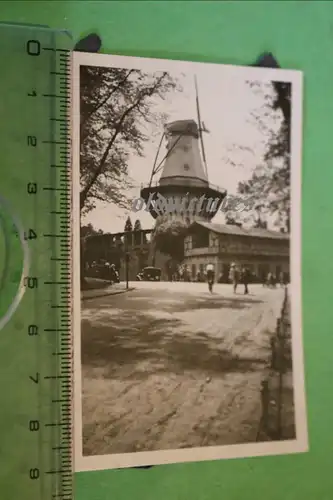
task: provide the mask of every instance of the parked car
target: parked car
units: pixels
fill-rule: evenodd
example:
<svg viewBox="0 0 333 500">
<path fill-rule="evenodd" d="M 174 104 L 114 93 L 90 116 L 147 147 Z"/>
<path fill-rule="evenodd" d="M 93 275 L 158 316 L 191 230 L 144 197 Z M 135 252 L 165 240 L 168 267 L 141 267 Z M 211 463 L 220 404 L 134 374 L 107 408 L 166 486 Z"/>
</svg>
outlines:
<svg viewBox="0 0 333 500">
<path fill-rule="evenodd" d="M 161 270 L 160 268 L 152 267 L 146 267 L 138 274 L 137 278 L 138 280 L 149 281 L 160 281 L 161 279 Z"/>
</svg>

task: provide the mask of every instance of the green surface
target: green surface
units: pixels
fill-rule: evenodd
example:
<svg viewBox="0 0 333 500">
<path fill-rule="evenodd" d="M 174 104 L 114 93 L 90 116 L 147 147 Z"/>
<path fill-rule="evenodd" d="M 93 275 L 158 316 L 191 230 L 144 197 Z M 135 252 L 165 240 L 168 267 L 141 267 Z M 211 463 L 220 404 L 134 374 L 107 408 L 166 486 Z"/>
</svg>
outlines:
<svg viewBox="0 0 333 500">
<path fill-rule="evenodd" d="M 262 51 L 272 51 L 283 67 L 303 70 L 305 74 L 305 104 L 302 223 L 303 237 L 303 280 L 304 334 L 310 442 L 310 453 L 299 455 L 156 467 L 150 470 L 130 470 L 76 474 L 76 500 L 96 500 L 117 499 L 154 500 L 158 498 L 168 500 L 266 499 L 275 500 L 330 500 L 333 495 L 332 455 L 333 447 L 332 415 L 333 411 L 333 395 L 332 332 L 333 316 L 331 283 L 333 274 L 331 216 L 333 212 L 332 184 L 333 132 L 333 2 L 177 2 L 27 2 L 0 3 L 1 20 L 40 23 L 71 30 L 75 39 L 95 30 L 102 36 L 104 52 L 240 64 L 251 64 Z"/>
<path fill-rule="evenodd" d="M 0 330 L 8 323 L 13 316 L 19 302 L 21 295 L 23 275 L 23 270 L 28 261 L 29 256 L 25 242 L 22 239 L 22 230 L 13 204 L 9 204 L 0 191 Z M 4 132 L 1 128 L 6 127 L 4 122 L 0 129 L 0 134 Z M 6 154 L 3 154 L 3 160 L 6 161 Z"/>
<path fill-rule="evenodd" d="M 69 445 L 61 431 L 67 429 L 57 423 L 66 419 L 66 401 L 58 402 L 65 397 L 63 388 L 70 376 L 64 379 L 67 366 L 66 353 L 60 350 L 66 347 L 68 336 L 62 320 L 66 311 L 53 307 L 61 303 L 64 285 L 50 285 L 66 278 L 61 275 L 61 262 L 50 260 L 61 255 L 60 243 L 67 240 L 67 235 L 63 233 L 62 240 L 45 236 L 49 233 L 60 233 L 60 218 L 50 211 L 59 210 L 64 197 L 60 191 L 53 192 L 46 188 L 59 186 L 60 173 L 67 170 L 66 159 L 63 166 L 55 169 L 50 164 L 62 164 L 59 148 L 49 141 L 60 140 L 60 125 L 49 118 L 61 116 L 60 106 L 49 95 L 54 92 L 53 85 L 55 78 L 50 72 L 64 70 L 59 61 L 67 57 L 71 41 L 66 33 L 56 34 L 46 29 L 0 26 L 0 65 L 2 72 L 0 83 L 0 144 L 1 156 L 0 179 L 0 272 L 6 271 L 0 285 L 0 321 L 20 288 L 25 290 L 17 309 L 11 319 L 0 331 L 0 432 L 1 436 L 0 455 L 0 496 L 2 500 L 20 499 L 29 500 L 43 500 L 64 490 L 64 475 L 49 473 L 63 468 L 67 450 L 53 450 L 55 446 Z M 36 39 L 40 45 L 39 56 L 33 56 L 26 53 L 29 40 L 36 49 Z M 22 287 L 21 277 L 28 286 Z M 38 186 L 32 195 L 32 186 Z M 56 53 L 55 48 L 63 50 Z"/>
</svg>

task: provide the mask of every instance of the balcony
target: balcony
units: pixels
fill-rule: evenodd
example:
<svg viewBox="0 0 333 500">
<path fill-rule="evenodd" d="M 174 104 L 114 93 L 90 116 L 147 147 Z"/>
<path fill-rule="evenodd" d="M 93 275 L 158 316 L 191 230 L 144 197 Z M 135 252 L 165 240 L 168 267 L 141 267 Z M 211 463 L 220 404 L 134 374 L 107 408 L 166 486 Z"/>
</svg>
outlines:
<svg viewBox="0 0 333 500">
<path fill-rule="evenodd" d="M 207 247 L 204 247 L 200 248 L 191 249 L 193 248 L 186 249 L 185 247 L 184 255 L 187 257 L 196 256 L 204 255 L 202 254 L 209 255 L 218 255 L 218 250 L 217 248 Z"/>
<path fill-rule="evenodd" d="M 256 257 L 254 256 L 271 257 L 289 257 L 290 253 L 289 248 L 284 247 L 280 248 L 274 246 L 270 247 L 257 247 L 246 245 L 223 245 L 212 247 L 191 248 L 190 246 L 185 246 L 184 253 L 186 257 L 194 256 L 207 255 L 218 255 L 222 256 L 223 254 L 230 255 L 246 255 Z"/>
<path fill-rule="evenodd" d="M 267 245 L 258 246 L 252 244 L 248 245 L 238 244 L 230 244 L 226 245 L 220 244 L 219 247 L 219 253 L 221 254 L 225 253 L 230 254 L 240 255 L 259 256 L 274 256 L 287 257 L 290 255 L 290 251 L 289 246 Z"/>
</svg>

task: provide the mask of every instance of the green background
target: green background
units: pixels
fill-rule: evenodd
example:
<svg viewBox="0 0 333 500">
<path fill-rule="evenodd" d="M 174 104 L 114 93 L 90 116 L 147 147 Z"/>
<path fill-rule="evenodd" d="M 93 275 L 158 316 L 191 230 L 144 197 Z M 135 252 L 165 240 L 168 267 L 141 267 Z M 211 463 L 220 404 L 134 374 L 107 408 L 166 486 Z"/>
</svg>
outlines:
<svg viewBox="0 0 333 500">
<path fill-rule="evenodd" d="M 147 470 L 129 470 L 82 473 L 76 475 L 76 500 L 123 500 L 131 498 L 138 500 L 166 499 L 171 500 L 260 499 L 281 500 L 303 499 L 330 500 L 333 496 L 332 458 L 333 454 L 333 379 L 332 346 L 333 323 L 332 290 L 333 264 L 332 252 L 333 176 L 332 162 L 333 154 L 333 2 L 305 1 L 249 2 L 195 2 L 189 1 L 117 2 L 81 1 L 47 2 L 0 2 L 0 21 L 47 24 L 55 28 L 64 28 L 71 31 L 75 40 L 92 31 L 97 31 L 103 39 L 103 52 L 238 64 L 251 64 L 263 51 L 272 51 L 283 68 L 298 69 L 305 72 L 305 107 L 302 192 L 303 270 L 303 306 L 306 377 L 310 441 L 310 452 L 306 454 L 275 457 L 162 466 Z M 2 77 L 6 74 L 2 67 Z"/>
</svg>

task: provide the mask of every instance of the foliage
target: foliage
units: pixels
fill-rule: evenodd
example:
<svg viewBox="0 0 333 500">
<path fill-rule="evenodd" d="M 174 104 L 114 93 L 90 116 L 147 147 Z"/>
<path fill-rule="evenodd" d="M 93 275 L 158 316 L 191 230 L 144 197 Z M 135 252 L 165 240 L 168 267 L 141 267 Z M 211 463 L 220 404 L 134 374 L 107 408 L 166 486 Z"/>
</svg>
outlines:
<svg viewBox="0 0 333 500">
<path fill-rule="evenodd" d="M 142 156 L 144 143 L 149 139 L 147 125 L 160 125 L 161 115 L 156 112 L 156 106 L 170 91 L 174 91 L 177 87 L 175 81 L 166 73 L 145 74 L 141 71 L 115 68 L 81 66 L 80 81 L 81 100 L 80 105 L 80 115 L 81 119 L 80 128 L 80 181 L 81 185 L 80 200 L 81 213 L 84 215 L 95 207 L 96 201 L 112 202 L 123 208 L 128 206 L 126 191 L 131 185 L 128 173 L 128 161 L 131 154 Z"/>
<path fill-rule="evenodd" d="M 137 233 L 140 231 L 142 231 L 141 221 L 138 219 L 136 219 L 134 225 L 134 240 L 136 245 L 139 245 L 141 242 L 141 240 L 143 244 L 146 244 L 147 242 L 147 238 L 145 233 L 139 234 Z"/>
<path fill-rule="evenodd" d="M 142 230 L 141 223 L 139 219 L 137 219 L 136 221 L 135 219 L 134 227 L 134 231 L 138 231 Z"/>
<path fill-rule="evenodd" d="M 254 221 L 253 227 L 255 228 L 266 229 L 267 229 L 268 225 L 267 226 L 267 221 L 262 219 L 260 213 L 257 218 Z"/>
<path fill-rule="evenodd" d="M 282 82 L 272 82 L 273 92 L 266 92 L 264 86 L 254 82 L 252 86 L 264 92 L 265 103 L 263 108 L 255 118 L 260 129 L 267 138 L 266 152 L 262 164 L 257 166 L 249 180 L 238 184 L 238 192 L 242 195 L 247 208 L 256 224 L 264 224 L 259 214 L 265 213 L 276 217 L 276 226 L 289 232 L 290 228 L 290 146 L 291 124 L 291 84 Z M 272 130 L 266 120 L 267 116 L 280 123 L 276 130 Z"/>
<path fill-rule="evenodd" d="M 232 225 L 241 226 L 241 222 L 237 216 L 237 213 L 233 212 L 230 211 L 225 214 L 225 223 L 228 225 Z"/>
<path fill-rule="evenodd" d="M 103 232 L 104 231 L 100 229 L 96 231 L 90 222 L 86 225 L 80 227 L 80 275 L 81 289 L 85 289 L 87 285 L 85 276 L 86 268 L 85 270 L 86 260 L 86 247 L 88 238 L 92 236 L 99 236 L 107 234 Z"/>
<path fill-rule="evenodd" d="M 165 255 L 169 255 L 172 259 L 178 262 L 182 261 L 184 257 L 184 237 L 188 228 L 188 225 L 180 219 L 170 219 L 167 216 L 159 221 L 155 228 L 153 235 L 153 240 L 155 248 Z"/>
<path fill-rule="evenodd" d="M 104 233 L 101 229 L 96 231 L 90 222 L 87 225 L 83 226 L 80 227 L 80 237 L 84 239 L 85 239 L 90 236 L 99 235 L 105 234 Z"/>
<path fill-rule="evenodd" d="M 131 232 L 133 229 L 132 222 L 130 216 L 128 216 L 125 223 L 124 230 L 126 232 Z"/>
</svg>

